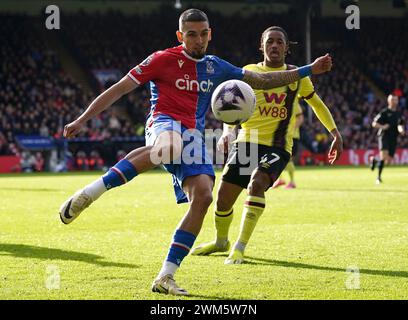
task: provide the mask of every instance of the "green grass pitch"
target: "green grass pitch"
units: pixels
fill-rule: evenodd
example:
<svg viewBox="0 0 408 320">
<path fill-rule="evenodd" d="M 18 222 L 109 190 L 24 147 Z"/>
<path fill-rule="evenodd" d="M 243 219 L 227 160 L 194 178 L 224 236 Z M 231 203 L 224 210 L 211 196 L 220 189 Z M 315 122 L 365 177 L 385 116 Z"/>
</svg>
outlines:
<svg viewBox="0 0 408 320">
<path fill-rule="evenodd" d="M 204 257 L 187 256 L 175 277 L 178 283 L 191 293 L 191 297 L 183 298 L 155 294 L 150 291 L 151 283 L 159 270 L 164 259 L 174 230 L 188 206 L 175 204 L 170 175 L 157 171 L 139 176 L 129 184 L 106 193 L 73 223 L 67 226 L 60 222 L 57 212 L 61 203 L 76 190 L 95 179 L 100 174 L 23 175 L 0 175 L 0 299 L 292 299 L 408 299 L 408 167 L 386 167 L 383 174 L 384 184 L 379 186 L 374 185 L 375 174 L 366 168 L 333 168 L 298 169 L 296 173 L 298 190 L 270 190 L 267 194 L 267 207 L 247 248 L 247 262 L 242 265 L 223 265 L 226 254 Z M 212 212 L 211 206 L 196 244 L 212 240 L 214 235 Z M 235 217 L 229 234 L 234 241 L 238 233 L 244 194 L 235 205 Z M 347 271 L 348 268 L 358 268 L 358 272 Z"/>
</svg>

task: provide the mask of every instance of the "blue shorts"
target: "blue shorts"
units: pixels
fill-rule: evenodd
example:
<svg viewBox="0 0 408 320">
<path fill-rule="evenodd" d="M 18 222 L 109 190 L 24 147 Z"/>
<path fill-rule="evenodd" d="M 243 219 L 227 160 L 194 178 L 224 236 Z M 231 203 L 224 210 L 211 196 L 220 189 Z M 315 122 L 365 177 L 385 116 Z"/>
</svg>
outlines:
<svg viewBox="0 0 408 320">
<path fill-rule="evenodd" d="M 175 159 L 169 164 L 164 164 L 163 166 L 168 172 L 172 174 L 174 190 L 177 203 L 183 203 L 188 202 L 188 199 L 182 188 L 184 179 L 188 177 L 203 174 L 209 175 L 215 179 L 214 169 L 213 171 L 212 161 L 207 152 L 203 135 L 197 130 L 190 130 L 183 126 L 181 123 L 166 115 L 161 114 L 148 121 L 145 132 L 146 142 L 147 146 L 153 145 L 160 134 L 166 131 L 174 131 L 180 133 L 183 139 L 183 150 L 181 158 Z"/>
</svg>

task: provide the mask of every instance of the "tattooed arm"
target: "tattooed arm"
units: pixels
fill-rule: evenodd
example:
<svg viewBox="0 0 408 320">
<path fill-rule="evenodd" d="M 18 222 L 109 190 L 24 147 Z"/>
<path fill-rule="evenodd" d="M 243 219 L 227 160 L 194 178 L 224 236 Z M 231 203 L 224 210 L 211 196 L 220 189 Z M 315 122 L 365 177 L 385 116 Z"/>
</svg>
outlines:
<svg viewBox="0 0 408 320">
<path fill-rule="evenodd" d="M 287 85 L 312 74 L 319 74 L 327 72 L 331 70 L 332 65 L 332 61 L 330 55 L 326 53 L 326 55 L 318 58 L 310 65 L 292 70 L 284 71 L 262 72 L 256 72 L 245 70 L 244 78 L 241 80 L 247 83 L 254 89 L 269 89 L 282 86 Z"/>
</svg>

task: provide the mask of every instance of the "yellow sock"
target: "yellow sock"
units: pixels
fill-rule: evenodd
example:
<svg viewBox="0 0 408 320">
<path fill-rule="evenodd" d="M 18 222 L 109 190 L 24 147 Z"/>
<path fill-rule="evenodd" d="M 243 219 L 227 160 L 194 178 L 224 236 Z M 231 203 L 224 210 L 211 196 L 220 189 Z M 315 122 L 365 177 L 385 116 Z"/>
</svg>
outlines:
<svg viewBox="0 0 408 320">
<path fill-rule="evenodd" d="M 229 209 L 231 210 L 223 211 L 215 211 L 215 216 L 214 214 L 215 219 L 216 235 L 216 245 L 220 247 L 226 246 L 225 245 L 228 239 L 228 235 L 230 226 L 233 219 L 233 208 Z"/>
<path fill-rule="evenodd" d="M 293 160 L 289 161 L 285 169 L 286 169 L 288 173 L 290 178 L 290 182 L 294 183 L 294 175 L 295 167 L 293 161 L 291 161 Z"/>
<path fill-rule="evenodd" d="M 238 249 L 241 251 L 244 251 L 245 247 L 249 240 L 251 236 L 259 218 L 262 214 L 264 210 L 265 206 L 265 198 L 258 197 L 254 196 L 247 196 L 244 206 L 243 214 L 241 222 L 240 232 L 236 247 Z"/>
</svg>

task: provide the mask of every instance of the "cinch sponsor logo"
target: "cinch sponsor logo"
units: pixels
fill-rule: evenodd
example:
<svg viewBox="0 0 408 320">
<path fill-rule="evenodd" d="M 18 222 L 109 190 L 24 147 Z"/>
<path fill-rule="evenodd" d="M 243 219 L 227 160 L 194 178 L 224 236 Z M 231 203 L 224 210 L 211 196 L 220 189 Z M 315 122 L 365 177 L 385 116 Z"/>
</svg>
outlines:
<svg viewBox="0 0 408 320">
<path fill-rule="evenodd" d="M 287 95 L 286 93 L 282 93 L 278 95 L 279 94 L 273 93 L 270 94 L 270 96 L 267 92 L 263 92 L 265 99 L 266 102 L 269 103 L 275 102 L 277 104 L 281 104 L 285 99 Z"/>
<path fill-rule="evenodd" d="M 198 82 L 197 80 L 190 80 L 188 75 L 184 75 L 184 79 L 177 79 L 175 83 L 176 87 L 181 90 L 185 91 L 202 92 L 210 92 L 214 86 L 213 82 L 211 82 L 209 78 L 205 81 Z"/>
</svg>

